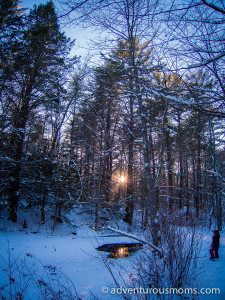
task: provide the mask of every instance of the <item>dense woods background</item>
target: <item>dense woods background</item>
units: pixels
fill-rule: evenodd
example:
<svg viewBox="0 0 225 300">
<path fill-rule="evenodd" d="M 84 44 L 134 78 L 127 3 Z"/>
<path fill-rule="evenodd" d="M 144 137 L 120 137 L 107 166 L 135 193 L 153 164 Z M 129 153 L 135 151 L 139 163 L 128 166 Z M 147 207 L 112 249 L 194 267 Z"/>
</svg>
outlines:
<svg viewBox="0 0 225 300">
<path fill-rule="evenodd" d="M 40 209 L 40 220 L 44 224 L 46 210 L 53 209 L 55 218 L 60 223 L 64 212 L 70 209 L 77 203 L 86 203 L 93 208 L 96 230 L 100 226 L 99 217 L 107 219 L 121 218 L 130 225 L 136 224 L 145 229 L 150 223 L 153 242 L 158 245 L 160 225 L 165 219 L 173 222 L 182 217 L 185 222 L 194 221 L 210 226 L 214 220 L 217 228 L 222 229 L 224 204 L 224 157 L 224 117 L 225 75 L 224 64 L 225 50 L 224 35 L 225 9 L 222 1 L 170 1 L 166 2 L 141 0 L 102 1 L 94 0 L 79 2 L 73 1 L 49 2 L 34 7 L 29 12 L 23 8 L 18 0 L 0 0 L 0 7 L 0 79 L 1 83 L 0 90 L 0 192 L 2 213 L 7 206 L 10 221 L 16 222 L 21 201 L 26 200 L 30 207 Z M 89 27 L 101 33 L 94 46 L 102 58 L 89 62 L 83 58 L 69 55 L 75 42 L 68 39 L 60 28 L 60 22 Z"/>
</svg>

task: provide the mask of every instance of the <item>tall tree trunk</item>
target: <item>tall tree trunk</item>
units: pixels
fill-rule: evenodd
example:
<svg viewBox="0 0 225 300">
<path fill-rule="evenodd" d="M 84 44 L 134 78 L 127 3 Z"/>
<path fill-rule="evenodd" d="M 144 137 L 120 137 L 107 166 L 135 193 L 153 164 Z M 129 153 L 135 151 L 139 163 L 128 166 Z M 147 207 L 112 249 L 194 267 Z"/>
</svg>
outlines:
<svg viewBox="0 0 225 300">
<path fill-rule="evenodd" d="M 134 99 L 133 95 L 130 95 L 129 100 L 129 108 L 130 112 L 129 121 L 129 125 L 128 156 L 128 162 L 127 183 L 127 201 L 125 210 L 125 214 L 124 221 L 126 222 L 130 225 L 132 225 L 133 221 L 134 207 L 134 200 L 133 196 L 134 190 L 133 166 L 134 156 L 134 137 L 133 133 L 134 127 Z M 133 81 L 132 76 L 129 80 L 130 90 L 134 90 Z"/>
<path fill-rule="evenodd" d="M 196 213 L 196 217 L 199 217 L 199 210 L 201 203 L 202 198 L 201 195 L 201 139 L 200 134 L 199 132 L 197 139 L 197 148 L 198 146 L 197 153 L 197 162 L 196 179 L 196 184 L 195 201 Z"/>
<path fill-rule="evenodd" d="M 21 168 L 22 169 L 21 165 L 21 161 L 23 154 L 23 148 L 24 144 L 25 132 L 27 122 L 29 113 L 29 107 L 30 97 L 35 80 L 37 68 L 35 65 L 32 71 L 27 85 L 21 92 L 21 96 L 20 103 L 18 106 L 18 111 L 15 115 L 14 125 L 13 128 L 14 132 L 12 133 L 11 140 L 11 145 L 12 157 L 14 161 L 15 166 L 13 169 L 11 177 L 11 185 L 9 189 L 9 219 L 13 222 L 17 222 L 17 211 L 18 207 L 19 195 Z"/>
<path fill-rule="evenodd" d="M 185 198 L 186 206 L 186 214 L 188 219 L 190 212 L 189 194 L 189 177 L 188 164 L 188 160 L 186 156 L 185 172 L 186 176 L 185 184 L 186 183 L 185 185 L 186 191 L 185 195 L 186 199 Z"/>
<path fill-rule="evenodd" d="M 44 224 L 45 222 L 45 208 L 46 202 L 47 192 L 47 188 L 45 187 L 42 197 L 41 208 L 41 224 Z"/>
<path fill-rule="evenodd" d="M 17 222 L 17 211 L 19 198 L 20 178 L 22 166 L 21 165 L 21 161 L 23 154 L 23 148 L 25 135 L 25 131 L 28 115 L 28 103 L 25 103 L 17 116 L 17 118 L 14 123 L 13 129 L 14 131 L 11 138 L 11 145 L 12 157 L 14 161 L 14 165 L 11 176 L 11 184 L 9 190 L 9 219 L 13 222 Z"/>
<path fill-rule="evenodd" d="M 159 242 L 159 238 L 158 234 L 159 230 L 159 224 L 157 218 L 157 206 L 156 199 L 155 195 L 154 182 L 151 171 L 150 163 L 150 147 L 148 138 L 147 125 L 146 119 L 144 115 L 141 116 L 142 128 L 142 132 L 144 147 L 143 155 L 144 157 L 144 169 L 147 187 L 147 197 L 150 216 L 151 226 L 151 232 L 153 240 L 154 245 L 158 246 Z M 143 111 L 142 103 L 140 102 L 141 100 L 139 99 L 139 104 L 142 111 Z"/>
<path fill-rule="evenodd" d="M 105 151 L 104 155 L 105 163 L 104 161 L 105 176 L 104 180 L 105 180 L 104 184 L 105 188 L 105 198 L 106 202 L 109 202 L 110 200 L 111 189 L 112 171 L 113 164 L 112 163 L 113 158 L 112 157 L 112 143 L 111 139 L 112 139 L 111 135 L 112 115 L 111 117 L 112 105 L 112 101 L 111 96 L 107 103 L 108 108 L 107 106 L 106 124 L 106 128 L 105 145 Z"/>
<path fill-rule="evenodd" d="M 144 168 L 144 172 L 146 180 L 147 190 L 147 199 L 149 210 L 151 225 L 151 233 L 154 245 L 158 246 L 160 239 L 158 232 L 160 228 L 157 215 L 157 204 L 154 185 L 154 180 L 152 174 L 151 168 L 150 145 L 148 130 L 148 122 L 149 118 L 146 111 L 143 101 L 143 96 L 141 90 L 140 82 L 139 81 L 138 70 L 137 66 L 135 62 L 135 39 L 136 38 L 132 37 L 129 42 L 130 42 L 130 46 L 131 64 L 133 72 L 133 79 L 136 85 L 133 87 L 133 91 L 137 100 L 139 112 L 140 114 L 142 131 L 143 145 Z"/>
<path fill-rule="evenodd" d="M 211 203 L 216 213 L 216 218 L 218 229 L 218 230 L 222 230 L 222 223 L 223 209 L 221 195 L 221 183 L 219 178 L 217 167 L 216 147 L 215 140 L 215 135 L 213 125 L 211 121 L 209 121 L 210 133 L 210 141 L 211 161 L 211 167 L 214 173 L 213 179 L 212 182 L 212 190 L 213 200 Z"/>
<path fill-rule="evenodd" d="M 171 214 L 173 210 L 173 179 L 172 162 L 171 146 L 170 139 L 170 135 L 168 129 L 166 129 L 165 132 L 166 147 L 167 161 L 167 175 L 168 179 L 169 193 L 169 210 Z"/>
<path fill-rule="evenodd" d="M 155 160 L 154 147 L 153 142 L 151 124 L 150 127 L 149 141 L 150 149 L 150 156 L 152 164 L 152 174 L 154 182 L 156 181 L 156 165 Z M 158 211 L 160 203 L 159 202 L 159 189 L 158 184 L 155 188 L 154 194 L 155 192 L 155 198 L 157 211 Z M 148 121 L 151 123 L 151 120 Z"/>
<path fill-rule="evenodd" d="M 183 143 L 181 135 L 181 125 L 180 114 L 178 111 L 178 138 L 179 156 L 179 186 L 178 199 L 179 197 L 178 208 L 181 209 L 182 209 L 183 203 L 183 198 L 184 180 L 184 176 L 183 159 L 183 150 L 182 143 Z"/>
</svg>

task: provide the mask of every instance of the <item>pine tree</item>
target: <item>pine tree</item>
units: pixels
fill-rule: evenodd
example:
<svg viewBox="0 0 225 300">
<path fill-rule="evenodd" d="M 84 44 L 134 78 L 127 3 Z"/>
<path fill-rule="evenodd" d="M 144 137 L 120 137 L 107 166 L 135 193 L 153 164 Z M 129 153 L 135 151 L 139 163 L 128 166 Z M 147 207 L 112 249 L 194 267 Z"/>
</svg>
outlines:
<svg viewBox="0 0 225 300">
<path fill-rule="evenodd" d="M 17 222 L 17 210 L 21 177 L 22 162 L 24 142 L 26 138 L 26 130 L 28 121 L 34 112 L 45 108 L 49 108 L 55 105 L 57 106 L 59 96 L 63 91 L 60 81 L 67 68 L 66 63 L 66 58 L 72 45 L 70 42 L 60 30 L 52 1 L 44 5 L 34 6 L 34 8 L 25 19 L 25 28 L 23 32 L 23 36 L 16 40 L 13 46 L 17 49 L 13 56 L 11 67 L 11 76 L 7 83 L 7 88 L 8 96 L 4 98 L 4 102 L 10 99 L 9 105 L 9 109 L 11 127 L 9 147 L 10 158 L 12 162 L 9 169 L 10 182 L 8 187 L 9 217 L 11 221 Z M 6 77 L 8 70 L 4 69 Z"/>
</svg>

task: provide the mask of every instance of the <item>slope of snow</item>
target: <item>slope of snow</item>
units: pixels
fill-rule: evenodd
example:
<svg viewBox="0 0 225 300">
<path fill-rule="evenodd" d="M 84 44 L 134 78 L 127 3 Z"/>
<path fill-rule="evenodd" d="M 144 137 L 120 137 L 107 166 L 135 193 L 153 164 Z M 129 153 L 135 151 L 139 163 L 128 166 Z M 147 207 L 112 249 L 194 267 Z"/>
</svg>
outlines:
<svg viewBox="0 0 225 300">
<path fill-rule="evenodd" d="M 16 285 L 18 291 L 27 288 L 28 292 L 24 299 L 46 299 L 44 293 L 41 298 L 37 293 L 38 289 L 41 285 L 43 291 L 46 283 L 50 285 L 54 289 L 59 289 L 59 280 L 66 287 L 74 292 L 73 285 L 75 286 L 78 294 L 82 300 L 99 299 L 120 299 L 121 295 L 107 294 L 102 293 L 102 287 L 115 288 L 116 285 L 104 262 L 108 254 L 103 252 L 97 252 L 96 247 L 105 243 L 122 242 L 127 242 L 134 241 L 129 238 L 117 235 L 107 230 L 96 232 L 89 227 L 85 221 L 85 217 L 90 220 L 90 216 L 86 215 L 83 217 L 76 215 L 74 221 L 79 227 L 68 225 L 64 223 L 57 225 L 54 231 L 49 230 L 51 224 L 46 224 L 37 228 L 28 220 L 29 229 L 21 231 L 16 230 L 15 226 L 2 220 L 1 224 L 0 239 L 1 250 L 0 255 L 0 294 L 5 292 L 1 288 L 10 291 L 10 281 L 13 289 Z M 220 288 L 220 294 L 206 295 L 200 294 L 194 297 L 190 295 L 175 297 L 171 299 L 225 300 L 225 287 L 224 283 L 225 279 L 225 238 L 222 231 L 220 243 L 221 246 L 219 251 L 220 259 L 215 261 L 209 261 L 209 249 L 211 242 L 212 232 L 208 230 L 203 233 L 199 231 L 202 237 L 202 245 L 197 272 L 199 272 L 198 282 L 193 282 L 191 288 L 203 289 L 210 288 Z M 116 260 L 112 259 L 107 259 L 107 261 L 114 272 L 122 271 L 125 277 L 131 275 L 124 270 L 129 270 L 135 277 L 134 264 L 138 262 L 138 258 L 146 248 L 133 254 L 129 257 Z M 35 286 L 30 282 L 26 283 L 26 277 L 28 273 L 34 277 L 39 286 Z M 19 221 L 19 227 L 22 228 L 23 216 Z M 64 296 L 55 299 L 72 299 Z M 137 299 L 134 295 L 131 299 Z M 154 297 L 150 299 L 157 299 L 157 296 Z M 76 235 L 72 234 L 76 230 Z"/>
</svg>

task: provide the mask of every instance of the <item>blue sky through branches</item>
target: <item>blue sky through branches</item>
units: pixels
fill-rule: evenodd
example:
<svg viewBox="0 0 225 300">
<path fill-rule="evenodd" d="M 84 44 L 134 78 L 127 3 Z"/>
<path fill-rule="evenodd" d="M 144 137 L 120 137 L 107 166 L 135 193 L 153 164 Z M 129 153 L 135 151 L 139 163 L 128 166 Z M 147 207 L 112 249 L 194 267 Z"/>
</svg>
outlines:
<svg viewBox="0 0 225 300">
<path fill-rule="evenodd" d="M 88 55 L 88 46 L 89 42 L 88 41 L 90 35 L 90 30 L 86 30 L 76 27 L 72 24 L 65 26 L 61 26 L 61 30 L 65 31 L 66 36 L 71 38 L 73 41 L 75 38 L 75 45 L 73 50 L 72 51 L 71 55 L 84 56 Z M 41 4 L 44 4 L 48 2 L 48 0 L 21 0 L 20 6 L 21 4 L 23 7 L 28 9 L 27 12 L 36 4 L 37 6 Z M 57 8 L 57 4 L 54 0 L 53 2 L 56 6 Z"/>
</svg>

